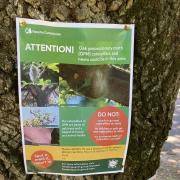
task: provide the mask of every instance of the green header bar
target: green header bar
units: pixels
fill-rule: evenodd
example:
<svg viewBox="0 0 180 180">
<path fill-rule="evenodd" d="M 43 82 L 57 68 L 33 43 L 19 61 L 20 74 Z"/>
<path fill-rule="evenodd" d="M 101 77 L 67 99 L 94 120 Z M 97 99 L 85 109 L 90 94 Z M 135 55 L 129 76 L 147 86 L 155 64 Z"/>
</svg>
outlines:
<svg viewBox="0 0 180 180">
<path fill-rule="evenodd" d="M 79 27 L 55 27 L 53 23 L 47 25 L 41 24 L 43 25 L 27 23 L 22 21 L 23 22 L 19 21 L 19 28 L 20 56 L 21 62 L 38 62 L 55 63 L 78 64 L 90 65 L 107 64 L 130 64 L 131 54 L 132 31 L 132 27 L 125 29 L 120 26 L 117 28 L 105 28 L 102 24 L 102 28 L 98 24 L 96 28 L 95 25 L 87 27 L 81 27 L 79 24 Z"/>
</svg>

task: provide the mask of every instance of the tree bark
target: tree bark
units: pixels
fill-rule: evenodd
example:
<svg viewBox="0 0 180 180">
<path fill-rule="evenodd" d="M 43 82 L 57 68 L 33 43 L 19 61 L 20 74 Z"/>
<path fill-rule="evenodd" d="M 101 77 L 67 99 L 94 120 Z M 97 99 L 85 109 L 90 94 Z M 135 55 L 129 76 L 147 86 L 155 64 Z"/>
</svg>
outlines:
<svg viewBox="0 0 180 180">
<path fill-rule="evenodd" d="M 17 179 L 55 179 L 55 176 L 39 175 L 25 175 L 24 172 L 20 128 L 18 101 L 17 82 L 17 68 L 16 51 L 15 28 L 15 16 L 56 21 L 81 22 L 121 23 L 135 23 L 136 27 L 135 40 L 134 80 L 133 99 L 133 110 L 131 132 L 127 158 L 124 173 L 109 175 L 103 175 L 80 177 L 60 177 L 61 179 L 84 180 L 99 180 L 104 179 L 111 180 L 145 180 L 154 175 L 159 165 L 161 147 L 166 139 L 172 123 L 172 115 L 174 108 L 174 104 L 179 87 L 180 81 L 180 68 L 178 40 L 179 29 L 178 25 L 180 5 L 180 1 L 174 0 L 121 0 L 117 1 L 107 0 L 60 0 L 62 1 L 54 0 L 13 0 L 1 0 L 0 3 L 0 118 L 1 122 L 0 131 L 0 174 L 4 175 L 6 179 L 10 180 Z"/>
</svg>

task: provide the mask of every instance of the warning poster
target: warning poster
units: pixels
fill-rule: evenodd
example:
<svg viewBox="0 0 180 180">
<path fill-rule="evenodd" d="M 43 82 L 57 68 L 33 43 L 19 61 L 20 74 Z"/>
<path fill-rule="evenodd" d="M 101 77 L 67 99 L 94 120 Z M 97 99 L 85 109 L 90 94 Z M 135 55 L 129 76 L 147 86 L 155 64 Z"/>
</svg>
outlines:
<svg viewBox="0 0 180 180">
<path fill-rule="evenodd" d="M 67 23 L 51 22 L 27 19 L 17 18 L 16 22 L 17 36 L 18 65 L 19 97 L 20 114 L 23 146 L 25 168 L 27 173 L 42 173 L 72 175 L 79 175 L 113 173 L 123 172 L 127 153 L 130 132 L 132 88 L 134 25 L 107 24 L 79 23 Z"/>
</svg>

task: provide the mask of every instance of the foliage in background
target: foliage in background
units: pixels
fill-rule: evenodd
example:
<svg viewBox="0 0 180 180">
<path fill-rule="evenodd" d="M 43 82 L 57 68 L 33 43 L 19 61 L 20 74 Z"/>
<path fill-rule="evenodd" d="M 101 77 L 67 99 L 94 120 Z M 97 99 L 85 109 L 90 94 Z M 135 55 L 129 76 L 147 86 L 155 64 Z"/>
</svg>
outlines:
<svg viewBox="0 0 180 180">
<path fill-rule="evenodd" d="M 51 119 L 50 114 L 51 113 L 42 112 L 39 110 L 31 110 L 30 108 L 30 114 L 32 114 L 32 118 L 30 119 L 23 120 L 25 121 L 23 123 L 24 127 L 33 127 L 46 126 L 54 122 L 55 121 L 55 117 L 54 115 Z"/>
<path fill-rule="evenodd" d="M 67 99 L 72 96 L 74 95 L 78 95 L 78 93 L 74 91 L 74 90 L 70 88 L 66 80 L 65 80 L 61 77 L 59 77 L 60 90 L 59 95 L 59 105 L 66 104 Z"/>
</svg>

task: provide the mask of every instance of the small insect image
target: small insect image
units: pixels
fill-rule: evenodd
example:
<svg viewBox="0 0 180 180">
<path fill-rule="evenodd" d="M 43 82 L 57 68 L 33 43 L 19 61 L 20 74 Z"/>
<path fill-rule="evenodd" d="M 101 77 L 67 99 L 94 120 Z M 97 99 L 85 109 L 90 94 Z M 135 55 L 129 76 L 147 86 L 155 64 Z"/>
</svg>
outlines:
<svg viewBox="0 0 180 180">
<path fill-rule="evenodd" d="M 59 93 L 59 85 L 58 81 L 59 77 L 59 70 L 56 63 L 51 64 L 41 63 L 37 63 L 31 62 L 33 63 L 21 64 L 21 78 L 22 76 L 21 83 L 21 88 L 22 106 L 34 107 L 39 106 L 39 107 L 52 106 L 56 106 L 58 105 Z"/>
</svg>

